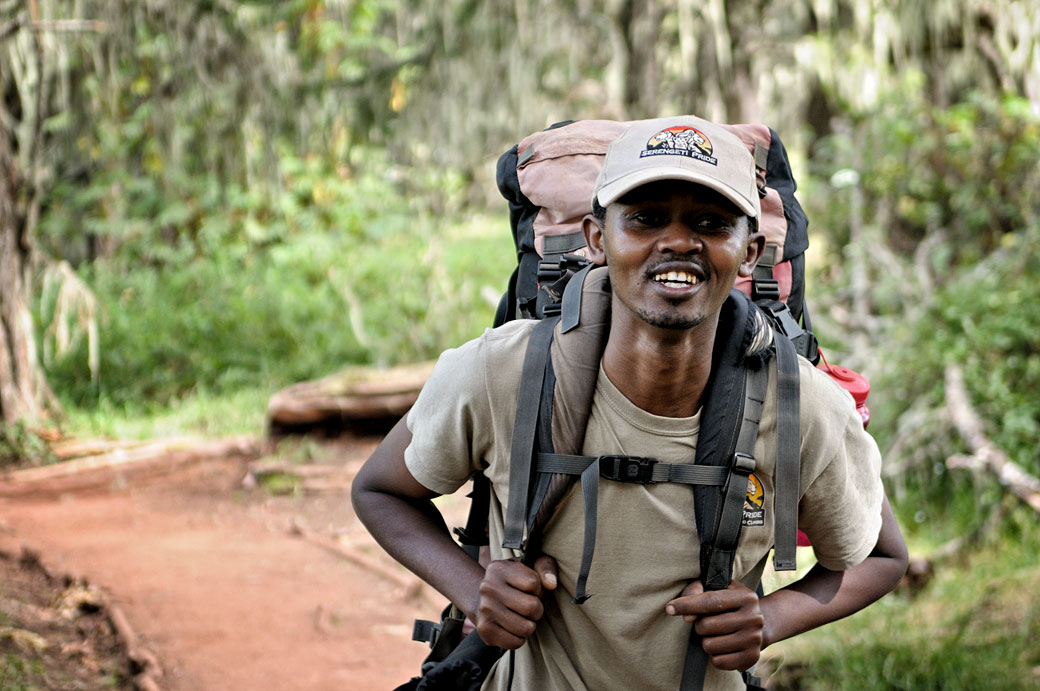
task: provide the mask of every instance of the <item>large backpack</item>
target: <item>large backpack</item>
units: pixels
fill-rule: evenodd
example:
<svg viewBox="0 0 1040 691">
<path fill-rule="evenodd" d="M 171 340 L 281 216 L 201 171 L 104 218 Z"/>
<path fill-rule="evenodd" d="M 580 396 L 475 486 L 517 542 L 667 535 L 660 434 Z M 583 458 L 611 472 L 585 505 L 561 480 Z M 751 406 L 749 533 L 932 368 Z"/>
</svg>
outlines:
<svg viewBox="0 0 1040 691">
<path fill-rule="evenodd" d="M 702 578 L 707 590 L 728 587 L 744 513 L 744 491 L 765 393 L 767 365 L 777 369 L 779 406 L 778 430 L 775 570 L 795 569 L 799 440 L 797 352 L 815 363 L 819 357 L 804 301 L 804 253 L 808 246 L 807 219 L 794 194 L 796 188 L 785 148 L 775 132 L 761 125 L 725 126 L 747 145 L 756 162 L 762 211 L 759 225 L 768 246 L 751 279 L 740 280 L 725 306 L 722 319 L 734 328 L 721 330 L 716 347 L 716 367 L 704 407 L 695 465 L 666 467 L 652 459 L 621 456 L 579 457 L 595 377 L 564 397 L 571 429 L 559 436 L 561 422 L 553 417 L 555 399 L 560 392 L 560 343 L 572 338 L 569 353 L 589 351 L 588 362 L 576 368 L 594 372 L 605 339 L 603 311 L 610 298 L 604 269 L 594 273 L 583 253 L 582 219 L 591 211 L 592 192 L 608 146 L 630 123 L 594 120 L 562 123 L 530 135 L 499 158 L 498 185 L 508 203 L 519 263 L 499 304 L 495 326 L 516 318 L 543 320 L 534 329 L 525 355 L 512 441 L 509 500 L 505 518 L 505 547 L 523 550 L 527 562 L 536 558 L 541 529 L 570 485 L 580 477 L 586 509 L 586 532 L 576 603 L 584 602 L 595 537 L 596 487 L 600 478 L 627 482 L 676 481 L 694 485 Z M 429 642 L 432 650 L 423 667 L 424 676 L 401 687 L 423 689 L 476 688 L 503 651 L 482 644 L 475 632 L 461 638 L 462 613 L 450 604 L 439 623 L 417 620 L 412 638 Z M 484 476 L 475 476 L 468 525 L 454 531 L 474 559 L 486 541 L 490 488 Z M 680 689 L 700 689 L 708 660 L 692 632 Z M 763 328 L 780 336 L 765 339 L 766 348 L 745 352 L 750 333 Z M 561 435 L 568 448 L 556 449 Z"/>
<path fill-rule="evenodd" d="M 581 226 L 583 218 L 592 211 L 593 188 L 609 145 L 631 123 L 597 120 L 563 122 L 529 135 L 499 158 L 497 172 L 498 188 L 509 204 L 511 222 L 518 263 L 496 313 L 495 326 L 516 318 L 542 318 L 559 313 L 563 289 L 570 277 L 586 264 L 581 254 L 585 245 Z M 751 279 L 738 279 L 736 287 L 769 312 L 784 334 L 795 343 L 799 353 L 815 364 L 819 357 L 804 299 L 805 252 L 808 247 L 808 219 L 795 196 L 796 186 L 786 149 L 776 132 L 762 124 L 722 125 L 744 142 L 755 161 L 761 199 L 760 229 L 766 237 L 766 250 Z"/>
</svg>

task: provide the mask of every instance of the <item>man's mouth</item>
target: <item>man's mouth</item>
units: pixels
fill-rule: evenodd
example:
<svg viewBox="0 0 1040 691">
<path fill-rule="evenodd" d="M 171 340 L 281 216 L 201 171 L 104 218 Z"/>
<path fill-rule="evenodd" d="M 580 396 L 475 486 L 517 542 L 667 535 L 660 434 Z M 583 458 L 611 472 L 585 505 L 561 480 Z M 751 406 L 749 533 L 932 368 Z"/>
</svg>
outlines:
<svg viewBox="0 0 1040 691">
<path fill-rule="evenodd" d="M 652 277 L 654 282 L 664 284 L 665 286 L 679 288 L 696 285 L 700 283 L 700 279 L 697 275 L 684 271 L 668 271 L 656 274 Z"/>
</svg>

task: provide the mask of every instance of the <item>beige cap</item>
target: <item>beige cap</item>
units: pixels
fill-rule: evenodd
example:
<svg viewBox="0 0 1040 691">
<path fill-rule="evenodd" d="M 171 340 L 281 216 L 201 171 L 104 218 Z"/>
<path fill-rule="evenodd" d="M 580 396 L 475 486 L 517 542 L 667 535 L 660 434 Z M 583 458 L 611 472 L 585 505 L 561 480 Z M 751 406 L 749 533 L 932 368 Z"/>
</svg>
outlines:
<svg viewBox="0 0 1040 691">
<path fill-rule="evenodd" d="M 639 121 L 629 126 L 608 148 L 604 163 L 594 188 L 594 196 L 604 208 L 630 191 L 649 182 L 665 180 L 684 180 L 706 186 L 725 196 L 750 217 L 757 219 L 761 212 L 753 157 L 739 138 L 716 124 L 693 116 L 683 116 Z"/>
</svg>

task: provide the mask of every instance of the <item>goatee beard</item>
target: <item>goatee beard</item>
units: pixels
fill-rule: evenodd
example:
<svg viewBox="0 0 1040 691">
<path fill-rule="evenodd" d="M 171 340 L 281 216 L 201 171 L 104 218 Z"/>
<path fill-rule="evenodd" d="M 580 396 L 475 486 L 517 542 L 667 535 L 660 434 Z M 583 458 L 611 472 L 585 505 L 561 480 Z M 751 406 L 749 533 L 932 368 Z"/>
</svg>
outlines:
<svg viewBox="0 0 1040 691">
<path fill-rule="evenodd" d="M 644 307 L 639 309 L 638 314 L 641 319 L 652 326 L 664 329 L 673 330 L 682 330 L 691 329 L 705 322 L 705 316 L 691 318 L 672 312 L 656 312 Z"/>
</svg>

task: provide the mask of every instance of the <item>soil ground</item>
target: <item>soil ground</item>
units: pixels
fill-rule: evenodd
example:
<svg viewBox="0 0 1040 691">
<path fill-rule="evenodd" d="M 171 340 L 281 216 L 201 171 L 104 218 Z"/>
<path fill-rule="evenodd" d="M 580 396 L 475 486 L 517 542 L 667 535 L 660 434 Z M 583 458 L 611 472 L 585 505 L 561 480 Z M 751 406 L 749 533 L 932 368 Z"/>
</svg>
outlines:
<svg viewBox="0 0 1040 691">
<path fill-rule="evenodd" d="M 413 618 L 436 618 L 444 600 L 394 563 L 372 540 L 351 511 L 347 489 L 323 493 L 274 496 L 262 488 L 243 488 L 246 466 L 242 459 L 223 459 L 192 464 L 160 478 L 109 483 L 105 486 L 61 495 L 0 499 L 0 527 L 6 544 L 21 543 L 39 553 L 51 572 L 73 573 L 102 590 L 124 612 L 144 647 L 156 655 L 162 670 L 159 686 L 170 690 L 246 689 L 271 690 L 391 689 L 415 674 L 427 648 L 410 640 Z M 342 465 L 350 478 L 379 441 L 377 437 L 346 437 L 312 451 L 314 462 Z M 301 536 L 294 526 L 368 556 L 368 566 L 346 559 Z M 457 520 L 464 507 L 458 495 L 442 500 L 450 521 Z"/>
<path fill-rule="evenodd" d="M 50 688 L 72 691 L 100 689 L 129 688 L 130 666 L 125 650 L 106 616 L 103 599 L 98 592 L 87 584 L 54 576 L 46 571 L 31 552 L 15 554 L 5 552 L 0 555 L 0 689 L 11 690 Z"/>
</svg>

